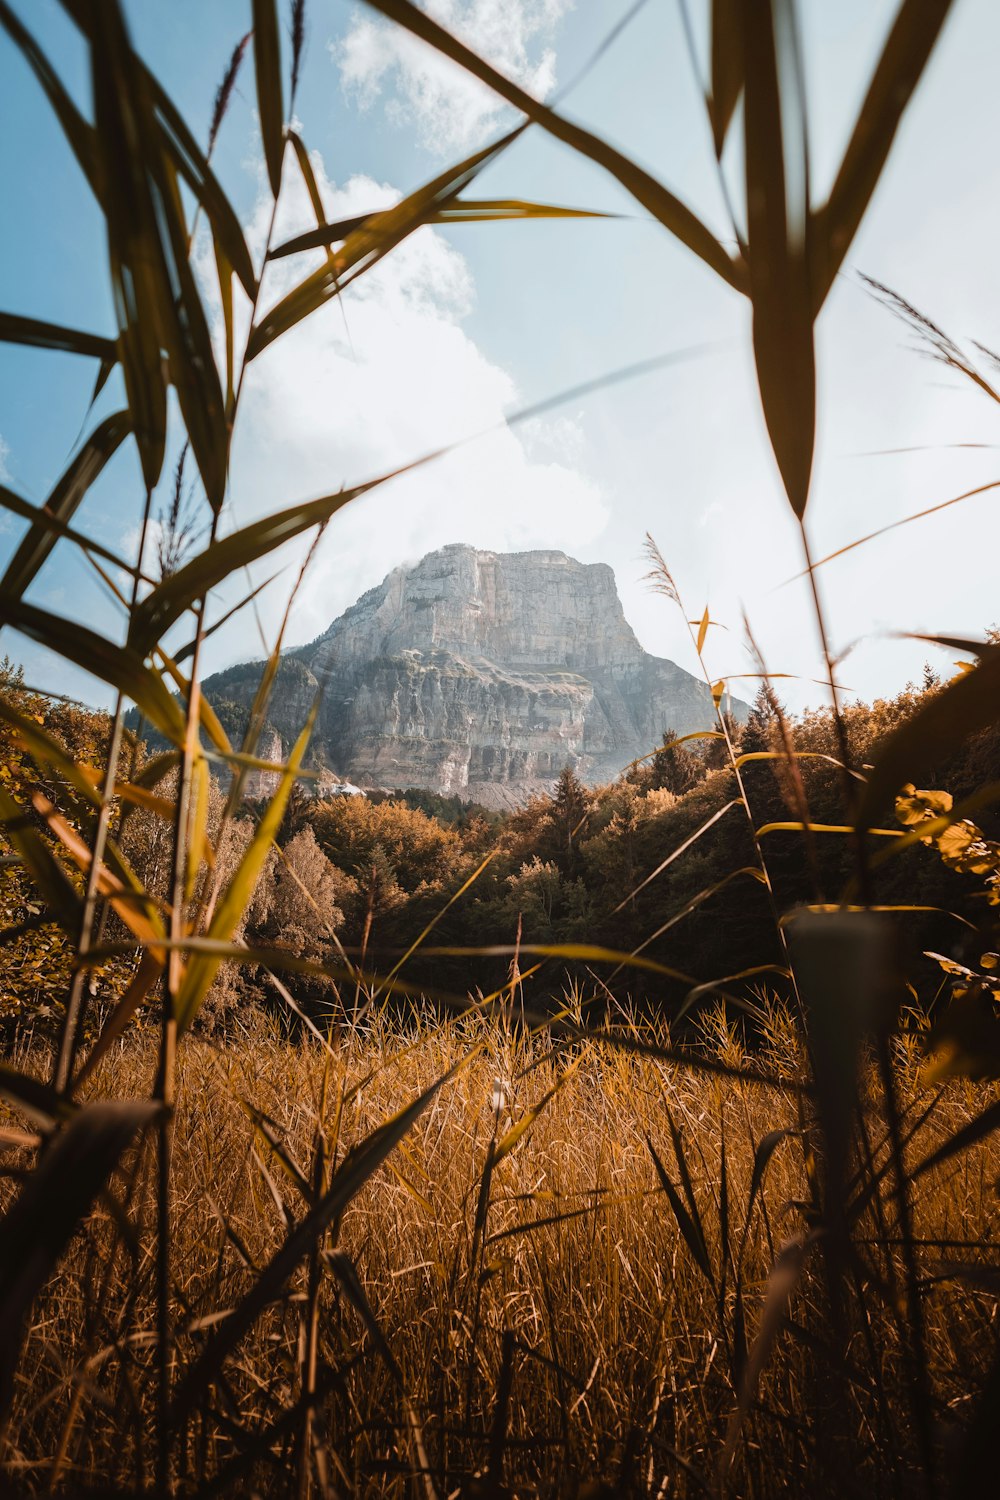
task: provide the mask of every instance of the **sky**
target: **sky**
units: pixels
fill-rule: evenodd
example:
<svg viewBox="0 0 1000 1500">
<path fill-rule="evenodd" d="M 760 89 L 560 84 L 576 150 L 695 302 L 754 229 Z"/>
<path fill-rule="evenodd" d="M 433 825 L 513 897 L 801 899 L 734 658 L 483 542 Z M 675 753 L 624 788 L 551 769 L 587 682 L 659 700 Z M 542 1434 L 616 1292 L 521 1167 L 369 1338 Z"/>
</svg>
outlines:
<svg viewBox="0 0 1000 1500">
<path fill-rule="evenodd" d="M 366 496 L 333 519 L 289 621 L 288 644 L 307 642 L 389 571 L 451 541 L 504 551 L 548 547 L 613 566 L 627 617 L 646 649 L 695 669 L 681 612 L 645 585 L 644 534 L 656 538 L 691 616 L 710 608 L 709 664 L 739 695 L 753 696 L 743 618 L 792 708 L 824 702 L 817 636 L 801 571 L 801 544 L 765 437 L 751 355 L 749 305 L 651 220 L 609 176 L 533 128 L 479 177 L 477 196 L 526 198 L 605 211 L 609 218 L 423 228 L 352 289 L 270 347 L 251 367 L 238 417 L 223 529 L 386 471 L 445 444 L 463 442 L 451 455 Z M 1000 348 L 996 250 L 1000 222 L 999 101 L 994 75 L 1000 28 L 996 0 L 958 0 L 903 124 L 870 208 L 818 323 L 819 411 L 817 455 L 807 519 L 814 557 L 1000 476 L 1000 412 L 981 392 L 917 353 L 905 328 L 865 291 L 860 272 L 886 283 L 957 338 Z M 678 0 L 648 0 L 579 82 L 574 80 L 631 5 L 626 0 L 425 0 L 421 3 L 511 77 L 642 161 L 724 238 L 726 217 Z M 386 205 L 509 128 L 517 118 L 480 85 L 352 0 L 308 0 L 306 64 L 296 110 L 330 219 Z M 900 529 L 824 566 L 819 575 L 842 685 L 865 699 L 896 692 L 929 661 L 947 675 L 955 654 L 910 637 L 924 632 L 978 637 L 1000 617 L 996 578 L 1000 531 L 997 490 Z M 0 33 L 0 181 L 5 209 L 0 281 L 8 310 L 113 334 L 102 220 L 32 74 Z M 0 344 L 0 479 L 33 503 L 42 503 L 77 442 L 96 371 L 88 360 Z M 891 0 L 800 0 L 814 201 L 824 199 L 894 12 Z M 204 142 L 216 88 L 234 44 L 250 25 L 249 0 L 129 0 L 125 7 L 134 42 Z M 249 57 L 212 161 L 260 255 L 270 215 Z M 253 581 L 279 577 L 207 644 L 206 671 L 262 655 L 274 638 L 298 555 L 292 547 L 260 564 Z M 117 637 L 122 615 L 75 549 L 58 547 L 31 588 L 34 602 Z M 142 499 L 138 462 L 126 444 L 89 494 L 74 523 L 101 542 L 135 553 Z M 12 0 L 85 111 L 90 112 L 86 49 L 56 0 Z M 107 704 L 111 691 L 4 628 L 0 645 L 38 686 Z M 642 360 L 677 354 L 657 372 L 601 389 L 512 428 L 504 420 L 520 409 Z M 312 225 L 308 199 L 290 163 L 275 226 L 280 239 Z M 271 263 L 264 301 L 283 295 L 317 264 L 315 252 Z M 207 244 L 198 238 L 193 254 L 215 327 L 220 315 Z M 0 564 L 17 546 L 23 523 L 0 515 Z M 123 397 L 115 375 L 87 420 L 92 426 Z M 688 0 L 698 47 L 703 49 L 707 0 Z M 210 622 L 239 597 L 224 591 L 211 599 Z M 731 151 L 724 163 L 738 202 L 739 165 Z M 168 504 L 169 461 L 156 509 Z"/>
</svg>

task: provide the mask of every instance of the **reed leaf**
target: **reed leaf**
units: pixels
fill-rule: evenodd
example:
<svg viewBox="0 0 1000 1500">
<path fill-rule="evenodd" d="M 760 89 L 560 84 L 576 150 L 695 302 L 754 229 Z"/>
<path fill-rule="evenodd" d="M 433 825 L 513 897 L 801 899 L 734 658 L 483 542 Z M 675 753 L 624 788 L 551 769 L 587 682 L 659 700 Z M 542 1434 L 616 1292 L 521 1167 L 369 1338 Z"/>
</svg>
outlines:
<svg viewBox="0 0 1000 1500">
<path fill-rule="evenodd" d="M 55 921 L 74 937 L 78 933 L 82 906 L 79 895 L 62 866 L 32 824 L 27 809 L 0 785 L 0 824 Z"/>
<path fill-rule="evenodd" d="M 813 456 L 815 421 L 815 375 L 809 253 L 809 181 L 804 99 L 793 0 L 769 0 L 765 5 L 743 0 L 743 28 L 745 88 L 746 187 L 754 352 L 765 422 L 790 505 L 800 520 L 806 510 Z"/>
<path fill-rule="evenodd" d="M 643 168 L 596 135 L 570 121 L 536 99 L 485 61 L 409 0 L 366 0 L 367 4 L 429 44 L 478 78 L 527 118 L 610 173 L 641 204 L 675 236 L 735 289 L 745 291 L 749 288 L 743 257 L 733 258 L 681 200 Z"/>
<path fill-rule="evenodd" d="M 524 219 L 606 219 L 619 217 L 611 213 L 512 199 L 458 199 L 437 210 L 421 222 L 433 224 L 451 224 L 471 222 L 489 222 Z M 320 218 L 316 229 L 304 232 L 274 248 L 269 255 L 269 259 L 277 259 L 309 249 L 330 247 L 362 229 L 377 235 L 380 210 L 328 224 Z"/>
<path fill-rule="evenodd" d="M 711 85 L 708 104 L 716 156 L 721 159 L 727 135 L 743 86 L 743 45 L 742 36 L 743 14 L 742 0 L 712 0 L 711 13 Z"/>
<path fill-rule="evenodd" d="M 96 198 L 100 203 L 102 196 L 94 128 L 83 118 L 42 49 L 5 0 L 0 0 L 0 24 L 7 32 L 39 82 L 57 118 L 65 136 Z"/>
<path fill-rule="evenodd" d="M 818 312 L 848 251 L 880 177 L 903 114 L 918 83 L 951 8 L 951 0 L 902 0 L 859 114 L 827 203 L 815 216 L 813 254 L 813 310 Z"/>
<path fill-rule="evenodd" d="M 312 501 L 300 503 L 262 519 L 218 540 L 160 584 L 136 606 L 130 621 L 129 640 L 134 649 L 147 652 L 160 640 L 174 623 L 205 594 L 241 567 L 246 566 L 309 529 L 321 525 L 346 504 L 389 477 L 385 477 Z"/>
<path fill-rule="evenodd" d="M 268 177 L 273 197 L 277 199 L 280 189 L 284 148 L 284 108 L 282 88 L 279 22 L 275 0 L 253 0 L 253 37 L 258 111 Z"/>
<path fill-rule="evenodd" d="M 0 483 L 0 506 L 28 522 L 30 526 L 48 530 L 57 538 L 64 538 L 73 542 L 85 552 L 102 558 L 131 576 L 138 570 L 100 543 L 82 534 L 42 509 L 26 501 L 5 486 Z"/>
<path fill-rule="evenodd" d="M 74 457 L 50 493 L 45 503 L 46 517 L 64 525 L 72 518 L 90 488 L 132 429 L 129 413 L 123 410 L 108 417 L 98 426 Z M 26 591 L 56 544 L 58 533 L 40 519 L 34 523 L 22 540 L 0 580 L 0 596 L 18 598 Z"/>
<path fill-rule="evenodd" d="M 146 485 L 152 488 L 159 476 L 164 458 L 166 397 L 161 351 L 166 352 L 169 377 L 176 389 L 184 421 L 209 503 L 218 510 L 224 496 L 227 442 L 224 410 L 208 325 L 188 259 L 188 234 L 174 167 L 153 112 L 153 102 L 145 68 L 132 51 L 117 0 L 92 8 L 89 30 L 99 165 L 105 185 L 109 254 L 123 368 Z"/>
<path fill-rule="evenodd" d="M 236 929 L 255 888 L 265 861 L 278 832 L 291 791 L 301 767 L 318 710 L 316 702 L 293 749 L 278 786 L 224 895 L 216 908 L 206 936 L 211 942 L 227 943 Z M 209 952 L 193 954 L 189 959 L 175 1000 L 175 1015 L 179 1034 L 186 1030 L 194 1019 L 221 965 L 222 958 Z"/>
<path fill-rule="evenodd" d="M 55 1269 L 66 1246 L 137 1133 L 147 1128 L 159 1114 L 160 1106 L 150 1101 L 92 1104 L 75 1113 L 43 1155 L 0 1224 L 0 1409 L 6 1409 L 23 1337 L 25 1319 L 35 1299 Z"/>
<path fill-rule="evenodd" d="M 117 346 L 114 340 L 68 327 L 8 312 L 0 312 L 0 341 L 98 358 L 104 363 L 114 363 L 117 359 Z"/>
<path fill-rule="evenodd" d="M 183 744 L 184 718 L 177 703 L 167 690 L 160 676 L 145 664 L 142 657 L 128 646 L 119 646 L 81 624 L 68 620 L 25 602 L 0 596 L 0 623 L 7 624 L 89 673 L 114 686 L 137 705 L 151 723 L 176 744 Z"/>
<path fill-rule="evenodd" d="M 495 160 L 521 134 L 521 127 L 449 168 L 391 208 L 365 218 L 346 238 L 339 251 L 268 311 L 252 331 L 247 348 L 247 360 L 255 359 L 269 344 L 335 296 L 339 296 L 344 287 L 378 263 L 387 253 L 458 196 L 487 164 Z"/>
<path fill-rule="evenodd" d="M 0 1097 L 24 1112 L 34 1121 L 45 1128 L 51 1128 L 55 1122 L 70 1119 L 76 1107 L 49 1085 L 34 1077 L 23 1073 L 4 1062 L 0 1062 Z"/>
</svg>

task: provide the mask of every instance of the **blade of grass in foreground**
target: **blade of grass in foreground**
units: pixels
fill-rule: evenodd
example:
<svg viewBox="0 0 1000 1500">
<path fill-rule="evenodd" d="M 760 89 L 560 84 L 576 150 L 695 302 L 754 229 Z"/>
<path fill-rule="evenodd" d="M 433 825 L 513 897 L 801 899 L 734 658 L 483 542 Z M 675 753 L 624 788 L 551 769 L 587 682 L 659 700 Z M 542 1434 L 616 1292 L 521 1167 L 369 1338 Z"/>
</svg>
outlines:
<svg viewBox="0 0 1000 1500">
<path fill-rule="evenodd" d="M 0 1244 L 0 1411 L 6 1411 L 23 1335 L 23 1324 L 33 1301 L 50 1276 L 74 1232 L 137 1132 L 147 1127 L 158 1114 L 158 1105 L 145 1101 L 94 1104 L 77 1111 L 42 1156 L 4 1218 Z"/>
</svg>

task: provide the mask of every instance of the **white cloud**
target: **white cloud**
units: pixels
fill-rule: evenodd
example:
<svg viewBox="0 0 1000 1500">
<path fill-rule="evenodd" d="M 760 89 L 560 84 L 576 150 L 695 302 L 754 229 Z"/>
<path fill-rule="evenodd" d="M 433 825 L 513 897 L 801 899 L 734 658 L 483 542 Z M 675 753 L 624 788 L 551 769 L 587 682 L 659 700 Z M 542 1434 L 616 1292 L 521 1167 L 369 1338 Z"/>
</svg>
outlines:
<svg viewBox="0 0 1000 1500">
<path fill-rule="evenodd" d="M 488 435 L 356 501 L 334 517 L 296 609 L 291 639 L 309 640 L 392 567 L 456 540 L 496 550 L 585 546 L 603 531 L 609 514 L 599 489 L 583 470 L 586 441 L 564 421 L 530 423 L 530 431 L 511 430 L 503 420 L 518 401 L 511 376 L 488 359 L 460 326 L 475 294 L 468 265 L 440 234 L 426 227 L 413 235 L 345 294 L 274 342 L 251 367 L 242 395 L 234 445 L 231 525 L 379 474 L 437 448 L 488 430 Z M 336 188 L 329 181 L 318 153 L 312 162 L 330 220 L 394 202 L 394 189 L 359 176 Z M 322 258 L 314 252 L 270 263 L 265 300 L 271 304 L 301 281 Z M 314 224 L 307 197 L 294 178 L 283 194 L 277 228 L 278 241 Z M 215 661 L 259 653 L 260 641 L 247 635 L 248 619 L 219 633 Z M 247 235 L 258 253 L 265 237 L 271 203 L 262 196 Z M 280 584 L 272 607 L 263 606 L 265 621 L 272 629 L 278 617 Z M 274 569 L 271 557 L 255 570 L 259 579 Z"/>
<path fill-rule="evenodd" d="M 505 107 L 494 93 L 429 46 L 400 28 L 359 12 L 342 41 L 330 43 L 331 54 L 339 69 L 343 88 L 366 109 L 386 90 L 393 90 L 386 106 L 387 116 L 397 124 L 415 124 L 422 143 L 440 152 L 470 149 L 483 142 L 505 116 Z M 538 99 L 548 97 L 555 85 L 555 54 L 551 44 L 556 25 L 574 0 L 421 0 L 423 10 Z"/>
<path fill-rule="evenodd" d="M 0 482 L 10 483 L 12 477 L 8 462 L 10 455 L 10 449 L 8 444 L 0 434 Z"/>
</svg>

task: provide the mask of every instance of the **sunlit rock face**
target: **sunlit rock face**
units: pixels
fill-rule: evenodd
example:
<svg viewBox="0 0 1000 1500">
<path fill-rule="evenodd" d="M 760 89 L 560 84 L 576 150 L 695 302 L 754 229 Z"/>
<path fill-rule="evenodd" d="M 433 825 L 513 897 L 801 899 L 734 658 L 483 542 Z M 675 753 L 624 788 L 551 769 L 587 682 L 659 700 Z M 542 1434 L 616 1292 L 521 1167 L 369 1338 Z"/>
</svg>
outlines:
<svg viewBox="0 0 1000 1500">
<path fill-rule="evenodd" d="M 610 780 L 657 744 L 666 726 L 680 733 L 711 726 L 713 705 L 705 685 L 673 663 L 645 653 L 625 619 L 610 566 L 581 563 L 556 550 L 505 554 L 452 545 L 427 555 L 415 565 L 395 569 L 308 646 L 289 653 L 283 664 L 268 717 L 289 741 L 303 722 L 303 705 L 320 683 L 324 690 L 315 744 L 316 760 L 361 786 L 423 787 L 493 806 L 517 806 L 533 793 L 548 789 L 565 764 L 591 783 Z M 242 694 L 231 670 L 226 691 Z"/>
</svg>

